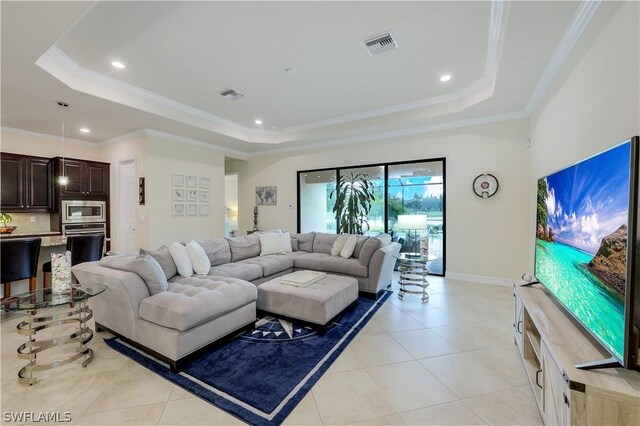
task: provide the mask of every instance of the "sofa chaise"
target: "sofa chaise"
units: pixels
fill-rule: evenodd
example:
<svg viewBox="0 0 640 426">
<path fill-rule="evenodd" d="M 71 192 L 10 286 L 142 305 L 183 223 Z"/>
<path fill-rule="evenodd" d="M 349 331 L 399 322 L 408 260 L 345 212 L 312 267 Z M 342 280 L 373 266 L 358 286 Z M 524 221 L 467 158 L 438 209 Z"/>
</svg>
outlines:
<svg viewBox="0 0 640 426">
<path fill-rule="evenodd" d="M 212 265 L 207 275 L 182 276 L 178 274 L 166 247 L 155 251 L 140 250 L 143 255 L 153 257 L 162 269 L 160 278 L 150 277 L 125 264 L 127 258 L 111 259 L 109 255 L 98 262 L 89 262 L 73 266 L 72 271 L 80 283 L 98 282 L 108 286 L 108 291 L 90 301 L 98 331 L 105 329 L 168 363 L 173 371 L 179 371 L 188 358 L 209 345 L 244 328 L 252 327 L 256 317 L 257 286 L 274 278 L 299 270 L 314 270 L 356 278 L 361 295 L 375 299 L 379 293 L 391 283 L 392 273 L 401 245 L 391 241 L 387 234 L 380 237 L 357 236 L 357 242 L 351 259 L 331 255 L 331 249 L 338 235 L 322 233 L 307 233 L 291 235 L 291 253 L 261 256 L 260 238 L 256 233 L 248 236 L 199 241 Z M 154 288 L 153 280 L 164 280 L 166 288 L 160 291 Z"/>
</svg>

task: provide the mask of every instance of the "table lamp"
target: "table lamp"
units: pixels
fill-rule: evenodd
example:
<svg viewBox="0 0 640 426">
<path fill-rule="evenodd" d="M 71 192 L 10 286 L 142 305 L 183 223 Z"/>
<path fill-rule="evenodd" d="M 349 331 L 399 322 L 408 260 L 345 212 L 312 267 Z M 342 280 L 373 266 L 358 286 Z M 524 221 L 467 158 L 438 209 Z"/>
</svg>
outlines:
<svg viewBox="0 0 640 426">
<path fill-rule="evenodd" d="M 428 216 L 425 214 L 418 214 L 414 215 L 398 215 L 397 225 L 400 229 L 404 229 L 409 231 L 413 230 L 414 234 L 413 241 L 411 245 L 411 253 L 407 254 L 408 257 L 419 257 L 420 253 L 419 246 L 418 247 L 419 241 L 417 235 L 417 230 L 424 230 L 428 229 Z"/>
</svg>

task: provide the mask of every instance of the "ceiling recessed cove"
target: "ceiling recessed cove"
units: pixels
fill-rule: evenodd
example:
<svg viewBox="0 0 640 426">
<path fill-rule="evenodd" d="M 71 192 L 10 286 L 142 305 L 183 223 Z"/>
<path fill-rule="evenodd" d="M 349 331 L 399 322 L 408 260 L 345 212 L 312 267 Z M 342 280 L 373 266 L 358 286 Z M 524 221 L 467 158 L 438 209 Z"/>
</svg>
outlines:
<svg viewBox="0 0 640 426">
<path fill-rule="evenodd" d="M 219 93 L 219 94 L 227 99 L 232 100 L 236 100 L 240 99 L 245 96 L 244 95 L 238 92 L 233 89 L 227 89 L 220 92 Z"/>
<path fill-rule="evenodd" d="M 362 42 L 364 45 L 368 53 L 372 56 L 377 55 L 395 49 L 399 46 L 390 31 L 388 31 L 366 39 Z"/>
</svg>

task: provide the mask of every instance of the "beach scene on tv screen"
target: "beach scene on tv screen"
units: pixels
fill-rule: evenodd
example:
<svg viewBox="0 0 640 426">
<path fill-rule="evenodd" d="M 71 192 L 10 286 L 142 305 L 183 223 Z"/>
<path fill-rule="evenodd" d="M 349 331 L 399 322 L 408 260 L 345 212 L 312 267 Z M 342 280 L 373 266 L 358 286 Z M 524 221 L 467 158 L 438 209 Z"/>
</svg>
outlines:
<svg viewBox="0 0 640 426">
<path fill-rule="evenodd" d="M 622 358 L 624 343 L 624 297 L 626 286 L 626 267 L 630 172 L 630 143 L 626 143 L 539 180 L 537 192 L 537 210 L 535 275 L 573 315 L 617 357 Z"/>
</svg>

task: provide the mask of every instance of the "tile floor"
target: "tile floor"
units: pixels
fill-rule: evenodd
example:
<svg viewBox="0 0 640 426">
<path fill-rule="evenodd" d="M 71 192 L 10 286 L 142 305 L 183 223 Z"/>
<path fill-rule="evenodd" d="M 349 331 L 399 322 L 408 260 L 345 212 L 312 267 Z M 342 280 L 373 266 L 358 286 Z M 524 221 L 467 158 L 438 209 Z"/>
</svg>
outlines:
<svg viewBox="0 0 640 426">
<path fill-rule="evenodd" d="M 512 292 L 510 288 L 461 282 L 432 277 L 429 289 L 431 300 L 423 305 L 417 297 L 408 296 L 401 302 L 394 293 L 287 419 L 285 424 L 299 425 L 346 424 L 390 425 L 538 425 L 542 422 L 512 338 Z M 182 424 L 243 424 L 236 419 L 147 370 L 107 347 L 99 334 L 93 344 L 96 354 L 93 362 L 85 369 L 76 362 L 59 369 L 41 373 L 42 381 L 31 387 L 20 385 L 15 376 L 23 361 L 17 359 L 15 350 L 23 339 L 14 332 L 19 318 L 5 318 L 1 324 L 1 411 L 70 411 L 73 424 L 113 425 Z"/>
</svg>

